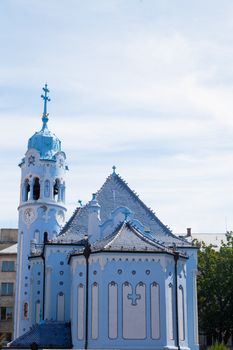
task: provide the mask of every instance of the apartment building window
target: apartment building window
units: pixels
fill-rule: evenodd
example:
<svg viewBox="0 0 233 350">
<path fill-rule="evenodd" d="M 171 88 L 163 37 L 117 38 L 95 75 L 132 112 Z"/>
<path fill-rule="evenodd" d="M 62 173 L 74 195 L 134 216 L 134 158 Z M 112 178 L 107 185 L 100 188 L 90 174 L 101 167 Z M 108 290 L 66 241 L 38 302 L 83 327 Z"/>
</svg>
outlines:
<svg viewBox="0 0 233 350">
<path fill-rule="evenodd" d="M 13 291 L 14 283 L 10 283 L 11 282 L 7 283 L 1 283 L 1 295 L 4 296 L 13 296 Z"/>
<path fill-rule="evenodd" d="M 1 307 L 0 310 L 0 320 L 11 320 L 13 317 L 13 307 Z"/>
<path fill-rule="evenodd" d="M 2 261 L 2 272 L 11 272 L 15 271 L 15 262 L 13 261 Z"/>
</svg>

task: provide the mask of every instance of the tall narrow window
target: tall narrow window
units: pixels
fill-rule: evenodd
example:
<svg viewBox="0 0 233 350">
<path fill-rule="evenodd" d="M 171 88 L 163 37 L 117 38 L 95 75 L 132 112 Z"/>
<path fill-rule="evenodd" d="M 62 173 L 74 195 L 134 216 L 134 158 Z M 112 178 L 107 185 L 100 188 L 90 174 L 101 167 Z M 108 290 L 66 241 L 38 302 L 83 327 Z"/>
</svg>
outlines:
<svg viewBox="0 0 233 350">
<path fill-rule="evenodd" d="M 34 180 L 33 189 L 33 198 L 34 200 L 38 200 L 40 197 L 40 187 L 39 178 L 36 177 Z"/>
<path fill-rule="evenodd" d="M 78 306 L 77 313 L 77 338 L 78 340 L 82 340 L 84 337 L 84 322 L 85 318 L 84 317 L 85 303 L 84 294 L 85 292 L 83 284 L 79 284 L 77 291 Z"/>
<path fill-rule="evenodd" d="M 179 327 L 179 336 L 181 341 L 183 341 L 185 338 L 185 330 L 184 313 L 184 293 L 183 288 L 180 284 L 178 291 L 178 305 L 179 305 L 178 309 Z"/>
<path fill-rule="evenodd" d="M 59 179 L 56 179 L 54 185 L 53 192 L 54 200 L 58 201 L 56 200 L 58 200 L 58 196 L 60 184 Z"/>
<path fill-rule="evenodd" d="M 99 317 L 99 300 L 98 302 L 99 296 L 99 290 L 97 282 L 93 283 L 92 288 L 91 294 L 92 308 L 91 327 L 92 339 L 96 339 L 98 338 L 98 334 L 99 322 L 98 323 Z"/>
<path fill-rule="evenodd" d="M 65 315 L 65 304 L 64 293 L 60 292 L 57 297 L 57 321 L 64 321 Z"/>
<path fill-rule="evenodd" d="M 108 302 L 108 310 L 109 308 L 108 317 L 108 323 L 109 327 L 108 328 L 109 338 L 113 339 L 117 338 L 118 332 L 118 324 L 117 326 L 118 320 L 118 288 L 117 284 L 113 281 L 109 284 L 108 289 L 108 295 L 109 293 Z"/>
<path fill-rule="evenodd" d="M 26 201 L 28 201 L 29 197 L 30 187 L 29 180 L 27 179 L 25 179 L 23 186 L 22 200 L 25 202 Z"/>
<path fill-rule="evenodd" d="M 155 282 L 154 281 L 151 285 L 150 295 L 151 297 L 150 303 L 151 313 L 151 335 L 153 339 L 159 339 L 160 337 L 160 294 L 159 285 Z"/>
<path fill-rule="evenodd" d="M 28 304 L 26 301 L 23 306 L 23 309 L 24 319 L 28 319 Z"/>
<path fill-rule="evenodd" d="M 36 308 L 35 312 L 36 310 L 35 314 L 36 318 L 36 323 L 39 323 L 41 318 L 41 307 L 40 300 L 37 300 L 35 307 Z"/>
<path fill-rule="evenodd" d="M 168 323 L 169 339 L 173 340 L 174 339 L 174 335 L 173 318 L 173 304 L 174 306 L 173 297 L 173 285 L 170 283 L 168 287 Z"/>
</svg>

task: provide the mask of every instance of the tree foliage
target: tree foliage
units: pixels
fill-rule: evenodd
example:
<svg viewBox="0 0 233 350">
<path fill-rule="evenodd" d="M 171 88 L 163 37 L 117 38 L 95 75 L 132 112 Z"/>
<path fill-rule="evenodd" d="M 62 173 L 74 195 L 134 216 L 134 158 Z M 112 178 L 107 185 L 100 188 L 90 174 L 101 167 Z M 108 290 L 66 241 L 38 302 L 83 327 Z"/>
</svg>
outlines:
<svg viewBox="0 0 233 350">
<path fill-rule="evenodd" d="M 209 337 L 214 341 L 227 343 L 228 340 L 233 333 L 233 232 L 228 232 L 226 235 L 226 244 L 222 240 L 220 249 L 216 250 L 213 245 L 205 245 L 204 241 L 201 244 L 201 248 L 199 252 L 199 260 L 198 267 L 199 273 L 197 286 L 198 292 L 199 325 L 200 331 Z"/>
</svg>

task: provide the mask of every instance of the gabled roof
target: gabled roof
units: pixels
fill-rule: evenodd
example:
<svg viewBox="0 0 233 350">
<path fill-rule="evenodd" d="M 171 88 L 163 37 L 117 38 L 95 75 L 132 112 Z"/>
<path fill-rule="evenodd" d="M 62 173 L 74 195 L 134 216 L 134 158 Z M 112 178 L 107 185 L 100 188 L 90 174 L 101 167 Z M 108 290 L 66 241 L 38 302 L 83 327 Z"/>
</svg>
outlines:
<svg viewBox="0 0 233 350">
<path fill-rule="evenodd" d="M 71 328 L 70 323 L 65 322 L 47 321 L 40 324 L 35 325 L 27 332 L 18 338 L 12 341 L 9 345 L 10 348 L 30 348 L 32 343 L 36 343 L 39 348 L 52 348 L 61 349 L 59 348 L 71 349 L 72 347 L 71 332 Z"/>
<path fill-rule="evenodd" d="M 123 206 L 129 208 L 134 214 L 134 218 L 140 221 L 153 237 L 169 246 L 173 245 L 173 244 L 190 246 L 190 244 L 185 240 L 174 235 L 169 228 L 162 223 L 151 209 L 147 207 L 134 191 L 132 191 L 125 181 L 117 174 L 113 173 L 108 177 L 103 185 L 97 193 L 96 197 L 100 207 L 100 215 L 102 223 L 110 217 L 112 211 L 117 208 Z M 63 240 L 72 241 L 77 241 L 81 239 L 87 234 L 88 214 L 88 203 L 85 206 L 77 208 L 59 235 Z"/>
<path fill-rule="evenodd" d="M 165 246 L 156 241 L 149 238 L 144 235 L 135 227 L 129 222 L 123 221 L 117 228 L 113 233 L 104 239 L 97 242 L 92 246 L 92 251 L 100 250 L 109 251 L 143 251 L 164 252 L 169 250 Z"/>
</svg>

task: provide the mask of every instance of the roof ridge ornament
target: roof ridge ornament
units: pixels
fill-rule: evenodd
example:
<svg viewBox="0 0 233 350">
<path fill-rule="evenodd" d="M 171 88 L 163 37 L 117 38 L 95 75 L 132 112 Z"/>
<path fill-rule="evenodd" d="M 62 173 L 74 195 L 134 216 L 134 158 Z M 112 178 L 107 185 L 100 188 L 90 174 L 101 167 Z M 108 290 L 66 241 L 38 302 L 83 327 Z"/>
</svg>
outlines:
<svg viewBox="0 0 233 350">
<path fill-rule="evenodd" d="M 49 113 L 47 113 L 47 102 L 50 102 L 51 100 L 48 95 L 47 95 L 50 91 L 47 86 L 47 83 L 45 83 L 45 87 L 42 88 L 44 92 L 44 96 L 42 93 L 41 97 L 44 101 L 44 108 L 42 117 L 43 125 L 42 129 L 43 131 L 46 127 L 47 129 L 47 125 Z"/>
<path fill-rule="evenodd" d="M 116 175 L 116 166 L 114 164 L 112 167 L 112 175 Z"/>
</svg>

